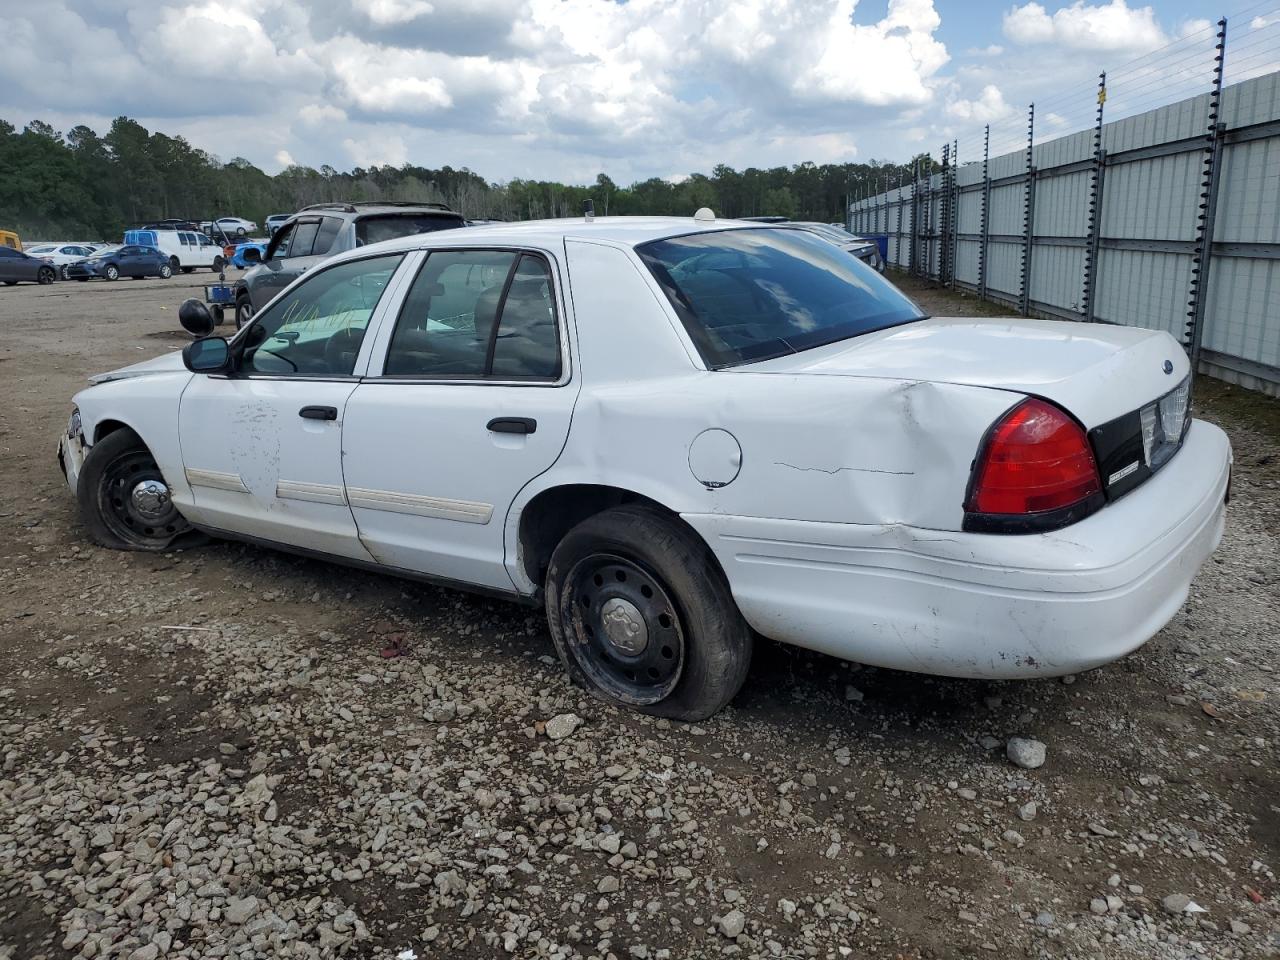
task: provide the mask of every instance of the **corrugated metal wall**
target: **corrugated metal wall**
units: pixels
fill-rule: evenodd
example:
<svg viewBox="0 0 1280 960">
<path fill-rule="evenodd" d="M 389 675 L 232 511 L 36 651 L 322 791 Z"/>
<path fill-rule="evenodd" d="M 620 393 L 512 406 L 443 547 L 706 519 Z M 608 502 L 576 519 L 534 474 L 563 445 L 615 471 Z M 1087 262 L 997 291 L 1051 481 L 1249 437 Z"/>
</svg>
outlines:
<svg viewBox="0 0 1280 960">
<path fill-rule="evenodd" d="M 980 162 L 957 169 L 851 205 L 850 218 L 854 232 L 891 234 L 887 252 L 893 265 L 974 290 L 984 286 L 991 298 L 1018 308 L 1026 297 L 1031 314 L 1063 319 L 1082 319 L 1089 232 L 1089 206 L 1094 173 L 1093 130 L 1084 130 L 1033 147 L 1031 255 L 1024 288 L 1025 222 L 1028 174 L 1025 150 L 990 158 L 985 185 Z M 1103 126 L 1105 165 L 1097 233 L 1098 255 L 1092 311 L 1096 321 L 1166 330 L 1185 344 L 1210 99 L 1207 93 Z M 1216 215 L 1202 333 L 1202 367 L 1212 374 L 1280 394 L 1280 73 L 1271 73 L 1223 89 Z M 954 256 L 948 276 L 940 276 L 944 243 L 953 244 Z M 949 191 L 954 215 L 945 238 L 944 191 Z"/>
</svg>

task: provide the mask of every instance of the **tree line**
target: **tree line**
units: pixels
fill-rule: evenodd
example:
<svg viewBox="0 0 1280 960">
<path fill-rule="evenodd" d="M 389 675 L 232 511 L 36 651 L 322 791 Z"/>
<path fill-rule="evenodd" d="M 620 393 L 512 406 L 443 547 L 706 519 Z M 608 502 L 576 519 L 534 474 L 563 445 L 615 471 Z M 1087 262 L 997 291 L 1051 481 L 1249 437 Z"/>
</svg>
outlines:
<svg viewBox="0 0 1280 960">
<path fill-rule="evenodd" d="M 788 167 L 735 169 L 723 164 L 675 182 L 657 177 L 620 187 L 602 172 L 592 184 L 575 185 L 519 178 L 495 183 L 464 167 L 377 166 L 341 172 L 326 164 L 317 169 L 295 164 L 271 176 L 239 156 L 226 162 L 178 137 L 150 131 L 129 117 L 118 117 L 104 136 L 81 124 L 64 133 L 37 119 L 20 130 L 0 118 L 0 229 L 16 230 L 25 237 L 94 240 L 115 239 L 131 225 L 167 218 L 204 219 L 241 215 L 262 224 L 270 213 L 288 213 L 320 201 L 441 201 L 470 219 L 522 220 L 580 215 L 584 200 L 591 199 L 598 215 L 688 215 L 705 205 L 722 217 L 776 215 L 795 219 L 844 222 L 847 198 L 873 192 L 901 177 L 909 179 L 912 163 L 933 164 L 926 156 L 905 163 L 798 164 Z"/>
</svg>

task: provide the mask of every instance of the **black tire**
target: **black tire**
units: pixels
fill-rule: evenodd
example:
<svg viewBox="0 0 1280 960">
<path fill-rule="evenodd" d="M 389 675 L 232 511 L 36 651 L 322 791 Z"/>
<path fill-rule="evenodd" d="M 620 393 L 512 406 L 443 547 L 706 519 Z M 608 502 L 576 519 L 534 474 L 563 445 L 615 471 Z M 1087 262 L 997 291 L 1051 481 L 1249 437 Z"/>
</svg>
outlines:
<svg viewBox="0 0 1280 960">
<path fill-rule="evenodd" d="M 177 271 L 181 266 L 179 258 L 175 255 L 171 255 L 169 260 L 169 264 L 172 270 Z"/>
<path fill-rule="evenodd" d="M 76 277 L 75 279 L 79 282 L 88 282 L 89 278 L 87 277 Z"/>
<path fill-rule="evenodd" d="M 77 494 L 81 515 L 93 540 L 102 546 L 113 549 L 157 552 L 169 549 L 177 539 L 192 534 L 192 528 L 167 498 L 167 485 L 153 457 L 139 436 L 131 430 L 123 427 L 105 436 L 90 449 L 79 476 Z M 157 481 L 166 493 L 153 514 L 146 513 L 132 494 L 142 483 Z"/>
<path fill-rule="evenodd" d="M 185 266 L 181 268 L 181 269 L 184 274 L 192 274 L 196 267 L 189 267 Z"/>
<path fill-rule="evenodd" d="M 11 286 L 16 285 L 18 281 L 11 280 L 3 281 L 5 285 Z"/>
<path fill-rule="evenodd" d="M 724 707 L 742 687 L 752 658 L 753 634 L 734 603 L 728 583 L 705 545 L 692 530 L 648 507 L 631 505 L 609 509 L 584 520 L 567 534 L 553 552 L 546 579 L 546 610 L 554 645 L 571 678 L 605 700 L 649 714 L 686 721 L 704 720 Z M 605 635 L 610 602 L 628 603 L 624 632 L 643 622 L 643 648 L 630 656 Z"/>
<path fill-rule="evenodd" d="M 37 275 L 37 282 L 41 285 L 47 285 L 55 282 L 57 274 L 53 267 L 45 266 L 39 269 Z"/>
<path fill-rule="evenodd" d="M 225 259 L 220 255 L 214 257 L 212 265 L 212 272 L 219 273 L 225 268 Z"/>
<path fill-rule="evenodd" d="M 240 329 L 249 322 L 253 315 L 253 308 L 251 302 L 248 297 L 242 296 L 237 299 L 235 309 L 235 320 L 236 330 Z"/>
<path fill-rule="evenodd" d="M 173 270 L 167 263 L 160 266 L 159 275 L 162 279 L 170 279 L 173 275 Z"/>
<path fill-rule="evenodd" d="M 70 280 L 69 265 L 63 265 L 60 269 L 60 275 L 62 280 L 66 281 Z"/>
<path fill-rule="evenodd" d="M 120 275 L 118 267 L 113 264 L 109 264 L 105 269 L 105 278 L 109 281 L 113 281 L 118 279 Z"/>
</svg>

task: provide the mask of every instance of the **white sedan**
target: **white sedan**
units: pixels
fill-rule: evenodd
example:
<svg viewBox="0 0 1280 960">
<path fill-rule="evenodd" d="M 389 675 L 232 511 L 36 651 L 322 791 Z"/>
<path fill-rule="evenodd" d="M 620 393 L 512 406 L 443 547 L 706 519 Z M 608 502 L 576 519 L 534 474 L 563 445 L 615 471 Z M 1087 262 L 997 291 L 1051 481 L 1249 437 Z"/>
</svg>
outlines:
<svg viewBox="0 0 1280 960">
<path fill-rule="evenodd" d="M 237 237 L 246 237 L 257 231 L 257 223 L 242 218 L 232 217 L 226 217 L 200 224 L 201 229 L 216 240 Z"/>
<path fill-rule="evenodd" d="M 1189 418 L 1190 366 L 1178 343 L 1160 331 L 1032 320 L 930 318 L 873 270 L 807 231 L 717 220 L 703 210 L 693 220 L 624 218 L 495 225 L 374 244 L 334 258 L 287 287 L 229 341 L 207 336 L 176 353 L 100 376 L 79 395 L 59 456 L 91 536 L 108 547 L 161 550 L 197 531 L 544 604 L 554 644 L 571 676 L 609 701 L 680 719 L 704 718 L 729 702 L 745 678 L 756 634 L 856 661 L 935 674 L 989 679 L 1073 674 L 1120 658 L 1152 637 L 1182 605 L 1193 577 L 1221 539 L 1232 452 L 1221 429 Z M 188 300 L 182 320 L 197 335 L 213 330 L 204 304 Z"/>
<path fill-rule="evenodd" d="M 69 279 L 67 267 L 90 256 L 95 252 L 96 246 L 88 244 L 41 244 L 36 246 L 28 247 L 26 252 L 53 265 L 57 268 L 62 279 Z"/>
</svg>

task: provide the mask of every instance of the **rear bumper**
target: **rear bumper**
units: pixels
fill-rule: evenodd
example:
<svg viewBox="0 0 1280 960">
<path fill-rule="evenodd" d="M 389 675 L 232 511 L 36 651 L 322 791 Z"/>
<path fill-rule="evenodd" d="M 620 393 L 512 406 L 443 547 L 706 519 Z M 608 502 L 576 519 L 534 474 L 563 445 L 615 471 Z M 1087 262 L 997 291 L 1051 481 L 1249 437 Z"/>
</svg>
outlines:
<svg viewBox="0 0 1280 960">
<path fill-rule="evenodd" d="M 1196 421 L 1181 451 L 1143 486 L 1079 523 L 1051 533 L 1026 535 L 975 534 L 887 525 L 834 524 L 702 514 L 685 516 L 711 546 L 726 573 L 738 605 L 751 626 L 766 636 L 858 662 L 932 674 L 980 678 L 1014 678 L 1078 673 L 1120 658 L 1153 637 L 1181 607 L 1196 573 L 1221 540 L 1231 459 L 1229 440 L 1216 426 Z"/>
</svg>

